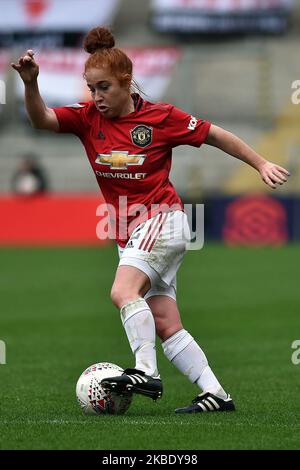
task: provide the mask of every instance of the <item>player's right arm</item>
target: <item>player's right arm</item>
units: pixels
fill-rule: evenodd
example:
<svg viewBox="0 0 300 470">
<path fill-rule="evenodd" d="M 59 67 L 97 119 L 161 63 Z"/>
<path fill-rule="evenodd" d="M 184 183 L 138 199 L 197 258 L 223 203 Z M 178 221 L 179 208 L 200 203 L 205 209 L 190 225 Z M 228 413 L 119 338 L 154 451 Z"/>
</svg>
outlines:
<svg viewBox="0 0 300 470">
<path fill-rule="evenodd" d="M 34 54 L 32 50 L 27 50 L 27 54 L 20 58 L 17 64 L 12 63 L 11 65 L 19 74 L 24 83 L 25 89 L 25 105 L 27 113 L 33 127 L 39 129 L 44 129 L 56 132 L 59 132 L 59 123 L 54 111 L 46 106 L 40 94 L 37 79 L 39 72 L 39 67 L 34 58 Z"/>
</svg>

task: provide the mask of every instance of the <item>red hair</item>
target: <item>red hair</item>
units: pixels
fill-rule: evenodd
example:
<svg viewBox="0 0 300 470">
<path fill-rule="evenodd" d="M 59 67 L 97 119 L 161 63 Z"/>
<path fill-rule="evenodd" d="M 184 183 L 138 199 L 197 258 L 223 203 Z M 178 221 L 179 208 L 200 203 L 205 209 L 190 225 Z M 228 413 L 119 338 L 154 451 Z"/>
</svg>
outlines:
<svg viewBox="0 0 300 470">
<path fill-rule="evenodd" d="M 85 73 L 90 68 L 107 68 L 113 76 L 117 78 L 121 84 L 125 82 L 131 83 L 132 78 L 133 64 L 129 57 L 121 50 L 115 47 L 115 42 L 114 37 L 110 31 L 106 28 L 96 27 L 91 30 L 87 35 L 84 40 L 83 46 L 85 51 L 91 54 L 85 64 Z"/>
</svg>

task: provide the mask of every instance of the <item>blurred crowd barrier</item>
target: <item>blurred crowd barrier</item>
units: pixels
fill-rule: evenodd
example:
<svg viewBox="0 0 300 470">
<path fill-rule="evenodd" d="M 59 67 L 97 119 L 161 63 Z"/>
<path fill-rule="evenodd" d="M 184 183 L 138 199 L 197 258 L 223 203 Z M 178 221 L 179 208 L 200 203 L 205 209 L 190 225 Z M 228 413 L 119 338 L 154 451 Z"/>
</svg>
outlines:
<svg viewBox="0 0 300 470">
<path fill-rule="evenodd" d="M 217 34 L 244 32 L 255 32 L 280 33 L 286 30 L 289 16 L 293 2 L 292 0 L 152 0 L 152 24 L 159 32 L 176 32 L 186 34 L 196 33 Z"/>
<path fill-rule="evenodd" d="M 0 0 L 1 13 L 0 18 L 0 43 L 2 47 L 20 44 L 25 48 L 29 41 L 44 47 L 61 47 L 68 44 L 75 45 L 80 39 L 81 34 L 96 25 L 108 26 L 113 24 L 120 11 L 125 11 L 124 20 L 129 14 L 135 23 L 139 12 L 143 12 L 143 24 L 149 22 L 154 30 L 160 32 L 173 32 L 187 35 L 198 33 L 214 35 L 251 32 L 276 33 L 281 33 L 287 30 L 294 0 L 142 0 L 68 0 Z"/>
<path fill-rule="evenodd" d="M 112 241 L 108 236 L 108 227 L 104 201 L 96 194 L 55 194 L 24 196 L 18 196 L 4 195 L 0 196 L 1 225 L 0 230 L 0 246 L 101 246 L 106 245 Z M 204 206 L 205 220 L 204 232 L 207 240 L 221 241 L 231 246 L 280 246 L 290 242 L 300 242 L 300 198 L 290 197 L 277 197 L 258 194 L 249 194 L 241 197 L 216 197 L 207 199 Z"/>
</svg>

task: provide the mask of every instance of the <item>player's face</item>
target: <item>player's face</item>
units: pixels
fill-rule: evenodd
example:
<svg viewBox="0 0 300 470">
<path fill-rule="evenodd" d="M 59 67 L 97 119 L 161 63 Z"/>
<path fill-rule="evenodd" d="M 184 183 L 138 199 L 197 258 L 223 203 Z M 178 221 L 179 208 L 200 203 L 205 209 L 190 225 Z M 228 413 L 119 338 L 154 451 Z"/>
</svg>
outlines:
<svg viewBox="0 0 300 470">
<path fill-rule="evenodd" d="M 110 74 L 108 70 L 106 69 L 91 68 L 86 71 L 85 76 L 88 88 L 90 89 L 92 98 L 98 111 L 107 118 L 111 119 L 114 118 L 121 117 L 133 111 L 133 105 L 130 93 L 130 88 L 129 81 L 127 84 L 121 85 L 118 79 Z"/>
</svg>

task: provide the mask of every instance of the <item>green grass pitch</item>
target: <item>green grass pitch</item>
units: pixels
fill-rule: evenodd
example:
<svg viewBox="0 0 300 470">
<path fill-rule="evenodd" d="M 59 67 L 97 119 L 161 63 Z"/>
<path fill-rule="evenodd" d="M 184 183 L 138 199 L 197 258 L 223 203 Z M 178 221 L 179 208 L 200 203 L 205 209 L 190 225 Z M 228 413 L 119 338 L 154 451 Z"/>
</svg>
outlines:
<svg viewBox="0 0 300 470">
<path fill-rule="evenodd" d="M 192 415 L 174 415 L 174 408 L 188 404 L 198 390 L 168 362 L 157 343 L 159 366 L 164 383 L 164 397 L 156 403 L 141 396 L 135 397 L 130 409 L 125 416 L 83 417 L 75 399 L 75 384 L 81 372 L 92 363 L 106 361 L 116 363 L 123 367 L 134 366 L 133 358 L 117 311 L 110 301 L 109 295 L 117 259 L 116 248 L 0 249 L 1 276 L 0 289 L 0 338 L 6 342 L 7 364 L 0 366 L 0 449 L 155 449 L 300 449 L 299 405 L 300 365 L 292 365 L 292 342 L 300 337 L 300 266 L 300 246 L 258 249 L 229 248 L 208 244 L 202 251 L 188 253 L 178 276 L 178 299 L 185 328 L 191 332 L 205 351 L 216 374 L 235 400 L 237 411 L 233 413 L 217 413 Z"/>
</svg>

